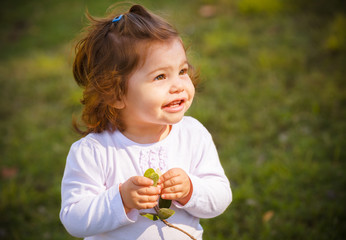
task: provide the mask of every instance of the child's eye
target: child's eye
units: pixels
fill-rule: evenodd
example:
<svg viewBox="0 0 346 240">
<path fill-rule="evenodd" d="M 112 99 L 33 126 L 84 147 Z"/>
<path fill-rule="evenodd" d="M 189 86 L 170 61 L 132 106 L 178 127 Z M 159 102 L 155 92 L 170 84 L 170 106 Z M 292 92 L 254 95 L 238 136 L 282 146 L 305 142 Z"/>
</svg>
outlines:
<svg viewBox="0 0 346 240">
<path fill-rule="evenodd" d="M 158 76 L 153 79 L 155 80 L 163 80 L 167 77 L 163 74 L 159 75 Z"/>
<path fill-rule="evenodd" d="M 189 69 L 185 68 L 181 70 L 180 69 L 179 75 L 183 75 L 187 74 L 188 70 Z"/>
</svg>

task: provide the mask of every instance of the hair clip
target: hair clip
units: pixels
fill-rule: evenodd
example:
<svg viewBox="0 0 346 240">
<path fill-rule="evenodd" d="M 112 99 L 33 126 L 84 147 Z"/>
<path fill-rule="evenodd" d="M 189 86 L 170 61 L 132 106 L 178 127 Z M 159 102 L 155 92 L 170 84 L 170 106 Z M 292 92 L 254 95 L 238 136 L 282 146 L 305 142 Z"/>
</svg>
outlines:
<svg viewBox="0 0 346 240">
<path fill-rule="evenodd" d="M 112 23 L 114 23 L 120 21 L 123 15 L 119 15 L 119 16 L 114 18 L 112 21 Z"/>
</svg>

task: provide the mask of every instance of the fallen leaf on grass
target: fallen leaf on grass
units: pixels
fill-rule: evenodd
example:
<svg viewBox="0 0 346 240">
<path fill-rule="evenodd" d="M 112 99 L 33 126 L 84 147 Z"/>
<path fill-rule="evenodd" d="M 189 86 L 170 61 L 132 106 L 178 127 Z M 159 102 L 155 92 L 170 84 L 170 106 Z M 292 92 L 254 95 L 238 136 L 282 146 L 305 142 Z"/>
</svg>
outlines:
<svg viewBox="0 0 346 240">
<path fill-rule="evenodd" d="M 205 18 L 210 18 L 215 16 L 216 14 L 216 7 L 212 5 L 204 5 L 200 7 L 199 12 L 200 16 L 204 17 Z"/>
<path fill-rule="evenodd" d="M 12 178 L 16 176 L 18 172 L 18 168 L 10 167 L 5 167 L 1 169 L 1 175 L 4 179 L 8 179 Z"/>
<path fill-rule="evenodd" d="M 270 210 L 270 211 L 265 212 L 262 218 L 263 222 L 265 222 L 265 223 L 271 220 L 271 219 L 274 215 L 274 211 Z"/>
</svg>

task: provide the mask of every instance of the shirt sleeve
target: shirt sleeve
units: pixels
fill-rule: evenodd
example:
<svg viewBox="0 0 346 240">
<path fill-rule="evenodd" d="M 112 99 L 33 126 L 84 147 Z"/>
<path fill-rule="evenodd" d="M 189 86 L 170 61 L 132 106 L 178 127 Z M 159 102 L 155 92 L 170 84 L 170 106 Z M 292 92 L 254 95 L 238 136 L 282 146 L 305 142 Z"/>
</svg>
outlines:
<svg viewBox="0 0 346 240">
<path fill-rule="evenodd" d="M 202 218 L 213 218 L 223 213 L 232 201 L 232 194 L 229 181 L 225 174 L 220 162 L 215 145 L 209 132 L 203 127 L 199 131 L 198 137 L 196 140 L 197 144 L 194 145 L 199 152 L 192 155 L 196 158 L 192 160 L 192 165 L 189 176 L 193 186 L 193 192 L 189 201 L 183 206 L 176 202 L 174 202 L 175 206 L 185 210 L 195 217 Z"/>
<path fill-rule="evenodd" d="M 102 151 L 96 148 L 95 144 L 89 141 L 83 139 L 73 144 L 68 155 L 63 179 L 61 188 L 62 204 L 60 214 L 60 218 L 67 231 L 72 235 L 76 237 L 85 237 L 95 235 L 113 230 L 122 226 L 135 222 L 138 214 L 130 212 L 127 216 L 123 206 L 118 184 L 107 189 L 105 185 L 105 175 L 103 171 L 102 160 Z"/>
</svg>

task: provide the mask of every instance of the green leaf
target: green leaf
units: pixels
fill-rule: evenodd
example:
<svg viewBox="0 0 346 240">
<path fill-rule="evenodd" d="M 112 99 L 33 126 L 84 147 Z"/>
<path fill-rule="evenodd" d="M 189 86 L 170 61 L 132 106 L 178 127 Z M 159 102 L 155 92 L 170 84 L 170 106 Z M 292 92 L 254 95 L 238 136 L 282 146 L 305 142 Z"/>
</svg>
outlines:
<svg viewBox="0 0 346 240">
<path fill-rule="evenodd" d="M 149 219 L 155 221 L 160 219 L 158 215 L 157 214 L 145 213 L 140 213 L 140 215 Z"/>
<path fill-rule="evenodd" d="M 155 170 L 152 168 L 150 168 L 146 170 L 144 174 L 144 177 L 150 178 L 151 174 L 155 173 Z"/>
<path fill-rule="evenodd" d="M 154 182 L 153 186 L 155 186 L 156 188 L 159 179 L 159 175 L 156 173 L 152 173 L 149 178 L 153 180 Z"/>
<path fill-rule="evenodd" d="M 159 208 L 170 208 L 172 201 L 173 200 L 170 200 L 162 199 L 160 195 L 159 202 Z"/>
<path fill-rule="evenodd" d="M 175 211 L 171 209 L 167 208 L 162 208 L 160 209 L 159 210 L 158 215 L 159 219 L 166 219 L 172 216 L 173 214 L 174 216 Z"/>
<path fill-rule="evenodd" d="M 154 181 L 153 186 L 155 186 L 156 188 L 159 179 L 159 175 L 156 173 L 154 169 L 150 168 L 146 170 L 144 174 L 144 176 L 153 180 Z"/>
</svg>

